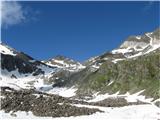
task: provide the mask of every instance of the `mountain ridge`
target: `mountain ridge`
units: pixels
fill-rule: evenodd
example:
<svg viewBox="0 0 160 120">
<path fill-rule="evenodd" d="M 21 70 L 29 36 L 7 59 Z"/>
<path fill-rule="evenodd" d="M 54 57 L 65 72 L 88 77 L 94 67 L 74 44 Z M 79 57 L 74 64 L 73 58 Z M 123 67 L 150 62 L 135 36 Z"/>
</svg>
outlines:
<svg viewBox="0 0 160 120">
<path fill-rule="evenodd" d="M 84 115 L 89 115 L 94 113 L 99 114 L 104 114 L 106 117 L 106 112 L 117 109 L 121 109 L 136 106 L 148 105 L 160 107 L 160 93 L 159 89 L 160 83 L 160 33 L 160 29 L 155 32 L 152 32 L 144 37 L 138 36 L 138 39 L 134 37 L 127 39 L 129 42 L 125 40 L 122 44 L 122 47 L 117 48 L 109 52 L 106 52 L 98 56 L 91 58 L 84 63 L 83 64 L 63 56 L 57 56 L 46 61 L 42 61 L 36 60 L 23 52 L 19 52 L 3 44 L 0 44 L 1 62 L 0 87 L 0 96 L 2 103 L 0 110 L 4 111 L 3 115 L 8 113 L 15 118 L 19 111 L 28 113 L 28 111 L 37 117 L 64 117 Z M 139 42 L 139 40 L 148 41 L 145 43 Z"/>
<path fill-rule="evenodd" d="M 145 35 L 132 37 L 128 37 L 120 46 L 120 47 L 113 50 L 109 52 L 106 52 L 102 55 L 91 58 L 88 60 L 83 64 L 61 55 L 57 56 L 46 61 L 40 61 L 36 60 L 33 58 L 22 52 L 19 52 L 2 43 L 0 48 L 1 56 L 2 77 L 1 76 L 2 81 L 6 75 L 10 76 L 4 79 L 10 79 L 8 80 L 14 79 L 17 84 L 18 84 L 19 79 L 25 78 L 23 82 L 29 86 L 36 87 L 36 88 L 41 90 L 45 89 L 49 90 L 54 88 L 55 87 L 67 86 L 71 87 L 76 86 L 81 86 L 81 88 L 86 89 L 84 88 L 86 87 L 82 86 L 81 82 L 85 83 L 91 79 L 92 77 L 92 82 L 86 83 L 90 86 L 92 86 L 92 84 L 99 84 L 98 80 L 100 79 L 101 83 L 100 84 L 100 88 L 103 82 L 107 82 L 108 84 L 113 81 L 105 77 L 106 72 L 101 74 L 103 75 L 99 75 L 99 71 L 102 71 L 104 65 L 106 64 L 114 66 L 118 66 L 114 64 L 123 64 L 128 61 L 134 61 L 135 59 L 139 59 L 139 57 L 145 57 L 145 55 L 151 54 L 151 55 L 155 53 L 160 47 L 160 37 L 159 32 L 160 34 L 160 30 L 159 28 L 154 31 L 155 32 L 146 33 Z M 106 68 L 111 70 L 115 68 L 108 68 L 107 65 L 104 69 L 104 72 Z M 31 79 L 30 77 L 34 77 L 32 78 L 33 79 L 26 82 L 25 80 L 27 79 Z M 113 72 L 109 73 L 107 73 L 108 75 L 106 76 L 110 76 Z M 143 41 L 148 41 L 145 43 L 141 42 Z M 93 75 L 97 73 L 98 72 L 97 76 Z M 98 83 L 94 83 L 93 81 L 97 82 Z M 8 62 L 12 64 L 7 64 Z M 19 75 L 15 74 L 18 73 Z M 99 90 L 99 88 L 96 89 Z"/>
</svg>

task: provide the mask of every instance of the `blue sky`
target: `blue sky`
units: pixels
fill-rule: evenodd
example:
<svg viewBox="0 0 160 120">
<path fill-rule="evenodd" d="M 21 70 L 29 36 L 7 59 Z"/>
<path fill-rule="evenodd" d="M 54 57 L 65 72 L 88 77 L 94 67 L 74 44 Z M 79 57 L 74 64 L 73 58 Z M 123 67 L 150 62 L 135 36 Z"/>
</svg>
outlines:
<svg viewBox="0 0 160 120">
<path fill-rule="evenodd" d="M 103 53 L 111 50 L 118 47 L 128 36 L 133 35 L 137 35 L 142 34 L 146 32 L 152 31 L 159 27 L 159 15 L 158 11 L 159 9 L 158 2 L 35 2 L 20 2 L 15 4 L 20 6 L 18 10 L 16 9 L 11 15 L 19 13 L 20 14 L 15 21 L 11 22 L 2 23 L 2 28 L 1 32 L 3 42 L 15 48 L 28 54 L 37 59 L 42 60 L 51 58 L 57 55 L 63 55 L 72 58 L 76 60 L 83 61 L 89 58 Z M 17 19 L 20 21 L 16 21 Z M 10 19 L 13 20 L 13 18 Z"/>
</svg>

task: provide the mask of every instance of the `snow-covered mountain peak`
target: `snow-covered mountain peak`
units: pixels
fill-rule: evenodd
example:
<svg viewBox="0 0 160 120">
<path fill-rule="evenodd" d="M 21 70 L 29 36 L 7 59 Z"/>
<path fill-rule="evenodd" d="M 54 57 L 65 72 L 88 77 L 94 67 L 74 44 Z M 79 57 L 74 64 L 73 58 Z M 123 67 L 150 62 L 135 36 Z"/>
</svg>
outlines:
<svg viewBox="0 0 160 120">
<path fill-rule="evenodd" d="M 5 54 L 15 56 L 17 52 L 16 50 L 10 47 L 3 43 L 0 43 L 0 52 L 1 54 Z"/>
<path fill-rule="evenodd" d="M 61 68 L 68 71 L 72 72 L 76 72 L 85 68 L 85 66 L 78 62 L 73 60 L 74 59 L 71 59 L 61 55 L 59 55 L 55 57 L 46 61 L 42 61 L 48 65 L 55 67 Z"/>
<path fill-rule="evenodd" d="M 121 44 L 120 49 L 128 49 L 132 48 L 136 49 L 140 48 L 138 49 L 142 48 L 141 49 L 147 46 L 150 42 L 150 38 L 148 36 L 144 35 L 145 36 L 131 36 Z"/>
<path fill-rule="evenodd" d="M 120 46 L 119 48 L 115 49 L 110 52 L 107 52 L 99 56 L 93 57 L 87 61 L 86 62 L 85 64 L 91 66 L 92 69 L 93 67 L 95 71 L 96 70 L 106 61 L 109 61 L 114 63 L 118 63 L 116 62 L 128 59 L 133 58 L 147 54 L 160 48 L 160 29 L 158 29 L 152 32 L 145 33 L 144 35 L 132 36 L 128 37 Z"/>
<path fill-rule="evenodd" d="M 118 49 L 112 50 L 112 53 L 115 54 L 119 53 L 126 54 L 126 57 L 128 57 L 127 53 L 139 54 L 137 53 L 139 52 L 143 52 L 145 55 L 145 52 L 148 53 L 152 51 L 153 51 L 159 47 L 160 47 L 160 29 L 155 30 L 157 31 L 145 33 L 144 35 L 140 36 L 141 35 L 137 36 L 132 36 L 130 37 L 122 43 Z"/>
<path fill-rule="evenodd" d="M 40 85 L 38 84 L 43 84 L 44 79 L 47 80 L 52 74 L 56 73 L 59 69 L 47 65 L 37 60 L 22 52 L 20 52 L 2 43 L 0 45 L 1 60 L 0 79 L 1 86 L 11 85 L 9 84 L 16 85 L 14 84 L 20 85 L 23 89 L 23 87 L 25 88 L 33 86 L 35 84 Z"/>
</svg>

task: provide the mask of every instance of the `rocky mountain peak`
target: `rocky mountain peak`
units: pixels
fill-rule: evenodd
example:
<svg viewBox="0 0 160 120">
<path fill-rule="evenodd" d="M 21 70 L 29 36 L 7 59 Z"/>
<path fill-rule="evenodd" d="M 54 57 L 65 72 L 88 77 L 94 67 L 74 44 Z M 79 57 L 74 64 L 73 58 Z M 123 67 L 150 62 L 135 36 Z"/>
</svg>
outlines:
<svg viewBox="0 0 160 120">
<path fill-rule="evenodd" d="M 128 37 L 120 46 L 119 48 L 112 51 L 113 54 L 119 53 L 123 53 L 124 54 L 134 52 L 134 53 L 143 52 L 141 51 L 146 50 L 147 47 L 148 51 L 152 51 L 158 48 L 159 46 L 160 48 L 160 30 L 159 28 L 153 32 L 149 32 L 144 34 L 145 35 L 132 36 Z M 149 48 L 151 49 L 148 49 Z"/>
<path fill-rule="evenodd" d="M 61 68 L 68 71 L 72 72 L 76 72 L 86 67 L 84 66 L 79 62 L 74 60 L 61 55 L 58 55 L 53 58 L 46 61 L 43 61 L 45 64 L 55 67 Z"/>
<path fill-rule="evenodd" d="M 13 56 L 17 55 L 18 52 L 13 48 L 12 48 L 4 43 L 0 43 L 0 53 L 3 54 L 13 55 Z"/>
<path fill-rule="evenodd" d="M 127 59 L 136 58 L 136 57 L 144 55 L 156 50 L 159 48 L 160 48 L 160 28 L 159 28 L 155 30 L 156 31 L 145 33 L 144 35 L 132 36 L 128 37 L 120 46 L 119 48 L 115 49 L 110 52 L 107 52 L 99 56 L 94 57 L 90 59 L 85 63 L 93 68 L 97 69 L 106 61 L 110 61 L 114 63 L 117 63 L 119 61 L 125 60 Z"/>
<path fill-rule="evenodd" d="M 3 43 L 0 44 L 1 62 L 1 74 L 0 79 L 1 79 L 0 83 L 5 86 L 5 85 L 12 84 L 14 87 L 16 82 L 18 82 L 18 84 L 17 85 L 22 87 L 30 87 L 34 85 L 32 84 L 41 84 L 43 80 L 42 77 L 45 78 L 49 76 L 57 71 L 57 69 L 47 65 L 37 60 L 22 52 L 20 52 Z M 36 80 L 38 79 L 39 81 Z"/>
<path fill-rule="evenodd" d="M 160 44 L 160 30 L 159 28 L 155 30 L 156 31 L 145 33 L 144 35 L 132 36 L 129 37 L 121 44 L 120 49 L 129 48 L 139 49 L 143 49 L 149 45 L 149 44 L 151 45 L 155 45 Z"/>
<path fill-rule="evenodd" d="M 52 59 L 61 60 L 70 59 L 65 56 L 61 55 L 58 55 L 56 56 Z"/>
</svg>

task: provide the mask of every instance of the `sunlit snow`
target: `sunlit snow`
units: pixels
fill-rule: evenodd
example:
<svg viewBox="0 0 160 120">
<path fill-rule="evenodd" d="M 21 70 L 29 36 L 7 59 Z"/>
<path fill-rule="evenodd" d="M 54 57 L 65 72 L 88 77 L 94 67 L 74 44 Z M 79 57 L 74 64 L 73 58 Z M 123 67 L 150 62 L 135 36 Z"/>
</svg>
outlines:
<svg viewBox="0 0 160 120">
<path fill-rule="evenodd" d="M 20 119 L 45 119 L 62 120 L 158 120 L 160 117 L 160 108 L 157 107 L 153 105 L 135 105 L 122 107 L 118 108 L 104 107 L 95 106 L 79 105 L 73 105 L 79 107 L 97 108 L 103 111 L 102 113 L 98 112 L 94 114 L 90 115 L 86 115 L 74 117 L 64 117 L 56 118 L 46 117 L 42 117 L 34 116 L 31 111 L 27 113 L 25 112 L 19 111 L 13 114 L 16 114 L 16 117 L 14 117 L 10 115 L 12 113 L 4 113 L 4 111 L 0 111 L 1 119 L 5 120 L 6 119 L 11 119 L 15 118 Z"/>
</svg>

